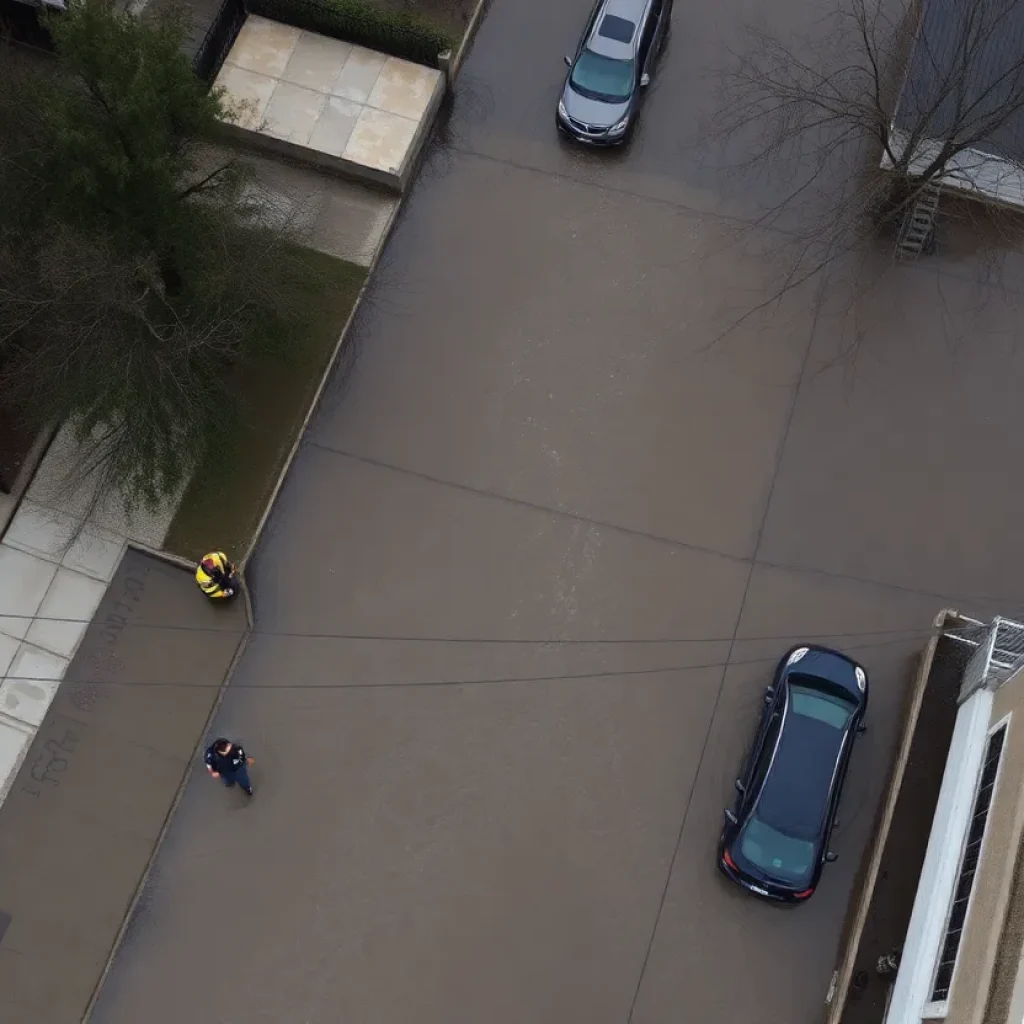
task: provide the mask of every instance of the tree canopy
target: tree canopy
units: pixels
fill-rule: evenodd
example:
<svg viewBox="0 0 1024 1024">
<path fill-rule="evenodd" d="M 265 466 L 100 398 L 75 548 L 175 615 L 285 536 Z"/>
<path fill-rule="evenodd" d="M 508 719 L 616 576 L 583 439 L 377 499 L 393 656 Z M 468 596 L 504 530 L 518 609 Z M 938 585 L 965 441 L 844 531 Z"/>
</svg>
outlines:
<svg viewBox="0 0 1024 1024">
<path fill-rule="evenodd" d="M 47 18 L 56 48 L 56 61 L 4 60 L 0 93 L 0 395 L 31 411 L 38 421 L 70 422 L 89 447 L 88 467 L 119 488 L 129 503 L 155 504 L 181 486 L 211 447 L 223 443 L 236 410 L 230 387 L 230 369 L 241 360 L 280 349 L 299 313 L 288 275 L 302 273 L 283 230 L 264 227 L 259 193 L 242 163 L 214 158 L 219 121 L 228 112 L 222 94 L 206 89 L 181 51 L 185 25 L 173 17 L 146 23 L 99 0 L 72 0 L 66 12 Z"/>
</svg>

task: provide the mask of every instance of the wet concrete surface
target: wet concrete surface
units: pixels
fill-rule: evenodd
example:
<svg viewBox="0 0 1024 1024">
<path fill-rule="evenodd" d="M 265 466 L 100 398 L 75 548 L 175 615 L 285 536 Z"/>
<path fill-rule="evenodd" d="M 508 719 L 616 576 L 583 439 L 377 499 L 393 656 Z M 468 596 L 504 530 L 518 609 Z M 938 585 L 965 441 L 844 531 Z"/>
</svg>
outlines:
<svg viewBox="0 0 1024 1024">
<path fill-rule="evenodd" d="M 563 51 L 573 44 L 589 5 L 493 2 L 464 71 L 446 148 L 432 152 L 389 245 L 349 350 L 287 481 L 251 568 L 257 627 L 217 721 L 257 756 L 256 799 L 238 811 L 196 779 L 187 790 L 148 892 L 95 1013 L 94 1024 L 172 1024 L 200 1017 L 227 1022 L 515 1022 L 814 1021 L 821 1015 L 847 903 L 895 748 L 912 658 L 937 610 L 947 603 L 977 615 L 1020 609 L 1014 466 L 1024 413 L 1011 398 L 1024 374 L 996 302 L 979 317 L 950 274 L 941 313 L 970 334 L 970 344 L 951 344 L 924 273 L 908 269 L 852 366 L 809 287 L 720 337 L 737 312 L 760 300 L 772 269 L 756 239 L 741 254 L 719 212 L 738 210 L 681 145 L 710 102 L 683 58 L 744 14 L 735 2 L 702 16 L 678 8 L 669 65 L 633 150 L 599 159 L 564 148 L 552 127 Z M 843 802 L 837 852 L 813 901 L 791 914 L 761 905 L 728 887 L 713 867 L 716 835 L 773 663 L 793 640 L 811 637 L 850 650 L 872 674 L 871 728 L 857 749 Z"/>
<path fill-rule="evenodd" d="M 0 1014 L 6 1024 L 77 1024 L 86 1009 L 194 751 L 245 626 L 243 608 L 214 609 L 198 595 L 190 574 L 132 550 L 125 555 L 0 811 Z"/>
</svg>

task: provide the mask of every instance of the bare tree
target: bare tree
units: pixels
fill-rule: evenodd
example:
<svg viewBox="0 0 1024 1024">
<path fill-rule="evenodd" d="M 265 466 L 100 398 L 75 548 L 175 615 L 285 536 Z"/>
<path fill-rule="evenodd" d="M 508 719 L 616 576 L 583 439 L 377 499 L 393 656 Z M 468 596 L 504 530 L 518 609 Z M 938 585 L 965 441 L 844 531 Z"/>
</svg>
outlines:
<svg viewBox="0 0 1024 1024">
<path fill-rule="evenodd" d="M 801 37 L 784 39 L 765 29 L 751 29 L 722 77 L 723 105 L 716 119 L 715 137 L 742 150 L 741 173 L 779 177 L 787 182 L 783 197 L 758 214 L 754 227 L 778 229 L 784 277 L 768 303 L 841 261 L 861 277 L 859 289 L 868 288 L 892 261 L 874 259 L 881 251 L 918 251 L 928 247 L 939 193 L 984 201 L 958 204 L 958 212 L 998 209 L 999 245 L 1022 238 L 1014 208 L 1024 202 L 1024 122 L 1024 0 L 917 0 L 909 9 L 880 0 L 839 0 L 839 5 Z"/>
</svg>

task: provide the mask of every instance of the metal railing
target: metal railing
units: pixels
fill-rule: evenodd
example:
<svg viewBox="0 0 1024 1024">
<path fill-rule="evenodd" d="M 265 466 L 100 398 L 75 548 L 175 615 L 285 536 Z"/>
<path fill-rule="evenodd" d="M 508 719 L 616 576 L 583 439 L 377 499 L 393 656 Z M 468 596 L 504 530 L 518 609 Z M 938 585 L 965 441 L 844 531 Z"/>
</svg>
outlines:
<svg viewBox="0 0 1024 1024">
<path fill-rule="evenodd" d="M 197 75 L 207 83 L 213 83 L 243 25 L 248 13 L 244 0 L 224 0 L 192 58 L 193 67 Z"/>
<path fill-rule="evenodd" d="M 961 703 L 982 687 L 995 690 L 1013 674 L 1024 666 L 1024 624 L 1002 617 L 996 617 L 988 625 L 980 624 L 957 628 L 954 632 L 945 634 L 950 638 L 974 647 L 974 652 L 964 669 L 959 698 Z"/>
</svg>

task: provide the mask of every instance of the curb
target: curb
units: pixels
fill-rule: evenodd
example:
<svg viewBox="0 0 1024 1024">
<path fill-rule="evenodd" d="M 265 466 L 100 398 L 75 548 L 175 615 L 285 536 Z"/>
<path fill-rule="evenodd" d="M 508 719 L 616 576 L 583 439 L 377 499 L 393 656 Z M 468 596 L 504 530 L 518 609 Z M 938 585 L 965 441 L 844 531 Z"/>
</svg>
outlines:
<svg viewBox="0 0 1024 1024">
<path fill-rule="evenodd" d="M 137 541 L 128 540 L 125 546 L 161 561 L 192 573 L 196 570 L 196 562 L 162 549 L 156 549 Z M 247 627 L 247 631 L 243 636 L 243 641 L 247 640 L 255 625 L 253 607 L 249 591 L 242 569 L 240 567 L 238 572 L 245 611 Z M 229 667 L 227 681 L 235 665 L 234 659 Z"/>
<path fill-rule="evenodd" d="M 250 628 L 254 626 L 252 603 L 248 588 L 244 582 L 245 571 L 260 539 L 304 436 L 321 400 L 328 379 L 333 372 L 353 322 L 362 305 L 365 296 L 408 194 L 404 189 L 398 196 L 398 200 L 381 235 L 380 242 L 366 270 L 366 276 L 329 359 L 305 416 L 290 449 L 247 548 L 238 561 L 239 573 L 243 580 L 243 589 Z M 479 0 L 458 49 L 451 61 L 447 73 L 447 87 L 451 90 L 491 0 Z M 436 125 L 437 111 L 424 125 L 424 140 L 419 149 L 416 159 L 417 165 L 426 150 L 426 138 Z M 178 556 L 164 555 L 169 561 L 175 561 Z M 411 178 L 416 164 L 409 168 Z M 175 564 L 185 564 L 183 560 Z"/>
<path fill-rule="evenodd" d="M 401 199 L 394 208 L 382 233 L 380 243 L 368 268 L 366 277 L 330 357 L 306 414 L 290 450 L 247 549 L 238 564 L 247 624 L 192 753 L 189 762 L 154 844 L 152 851 L 126 910 L 121 924 L 101 973 L 81 1019 L 81 1024 L 89 1024 L 105 983 L 130 925 L 197 760 L 228 687 L 254 629 L 254 614 L 250 591 L 245 578 L 245 569 L 259 540 L 286 477 L 346 340 L 352 323 L 362 303 L 372 277 L 387 244 L 403 204 Z M 128 541 L 128 546 L 174 566 L 192 571 L 195 567 L 194 563 L 180 556 L 133 541 Z"/>
<path fill-rule="evenodd" d="M 463 62 L 474 39 L 480 23 L 489 4 L 490 0 L 479 0 L 464 34 L 462 40 L 456 52 L 449 65 L 447 74 L 449 91 L 453 88 Z"/>
<path fill-rule="evenodd" d="M 845 1009 L 858 952 L 896 805 L 902 789 L 903 780 L 934 657 L 943 631 L 951 622 L 961 619 L 960 613 L 953 609 L 943 609 L 931 623 L 936 631 L 929 639 L 921 654 L 913 685 L 907 699 L 899 743 L 871 840 L 855 882 L 855 890 L 850 899 L 853 909 L 844 926 L 837 965 L 833 972 L 826 1003 L 825 1024 L 838 1024 Z"/>
<path fill-rule="evenodd" d="M 126 539 L 126 547 L 140 552 L 177 567 L 195 572 L 197 567 L 196 562 L 164 550 L 154 548 L 136 540 Z"/>
<path fill-rule="evenodd" d="M 366 276 L 330 356 L 302 423 L 296 434 L 290 449 L 247 548 L 238 562 L 239 572 L 243 575 L 254 552 L 313 416 L 317 409 L 329 378 L 333 372 L 346 341 L 352 324 L 361 307 L 383 253 L 388 243 L 395 224 L 404 204 L 404 195 L 395 205 L 382 232 L 380 242 L 366 271 Z M 245 590 L 247 610 L 251 613 L 247 586 Z"/>
<path fill-rule="evenodd" d="M 253 605 L 247 582 L 241 570 L 239 570 L 239 578 L 246 617 L 247 625 L 247 631 L 243 638 L 246 645 L 249 638 L 255 630 L 255 621 Z M 234 661 L 230 667 L 230 671 L 233 672 L 234 666 Z"/>
<path fill-rule="evenodd" d="M 196 762 L 200 756 L 213 721 L 220 707 L 233 674 L 245 650 L 252 631 L 250 625 L 241 636 L 233 658 L 217 691 L 216 696 L 198 739 L 189 758 L 188 765 L 159 831 L 148 859 L 127 908 L 105 963 L 81 1018 L 81 1024 L 89 1024 L 105 983 L 131 923 L 155 863 L 191 776 Z M 140 545 L 131 545 L 137 549 L 178 565 L 178 556 L 169 556 Z M 247 620 L 250 613 L 247 591 L 243 585 L 246 601 Z"/>
<path fill-rule="evenodd" d="M 204 743 L 232 678 L 255 627 L 253 604 L 245 573 L 313 416 L 317 410 L 328 381 L 336 366 L 352 325 L 361 307 L 375 272 L 403 207 L 406 196 L 402 194 L 390 214 L 373 257 L 366 270 L 366 276 L 330 356 L 301 425 L 298 430 L 248 546 L 238 562 L 247 625 L 224 677 L 180 783 L 126 911 L 106 961 L 81 1019 L 81 1024 L 89 1024 L 102 991 L 135 913 Z M 450 89 L 477 29 L 488 0 L 479 1 L 452 65 L 448 83 Z M 192 571 L 196 566 L 187 558 L 129 540 L 127 546 L 172 565 Z"/>
</svg>

